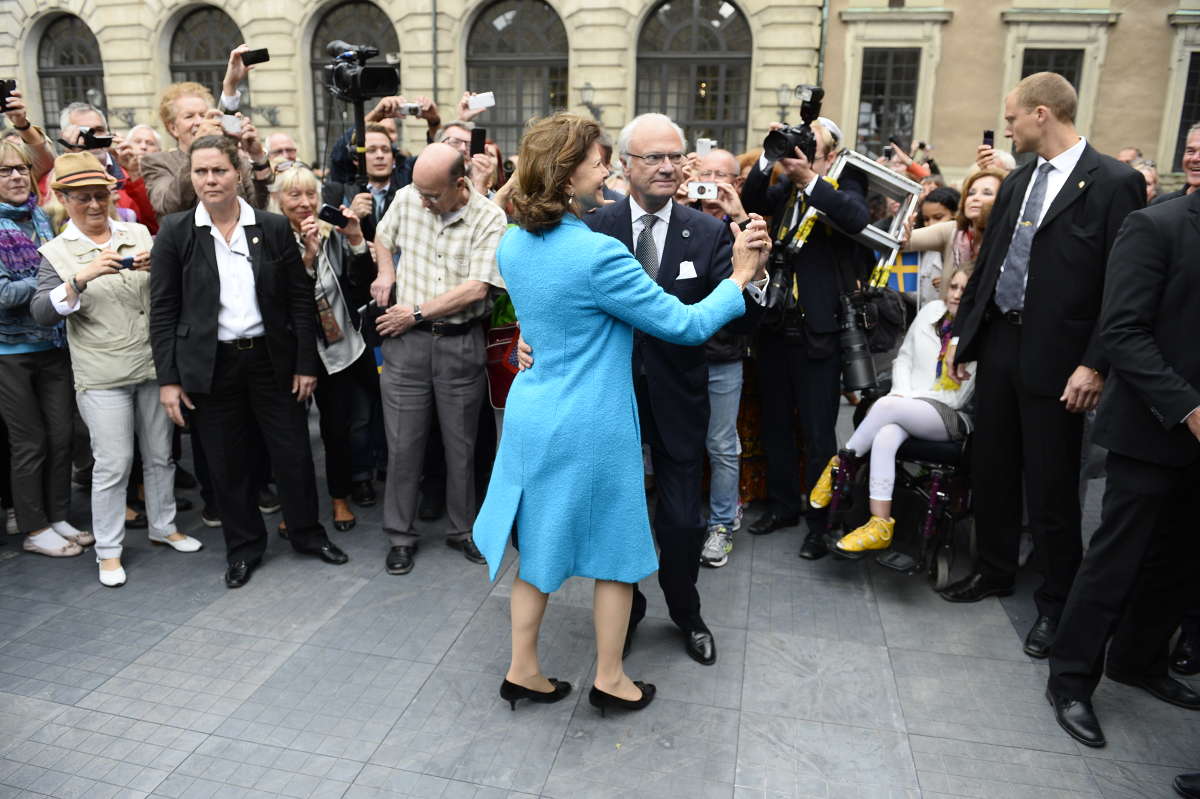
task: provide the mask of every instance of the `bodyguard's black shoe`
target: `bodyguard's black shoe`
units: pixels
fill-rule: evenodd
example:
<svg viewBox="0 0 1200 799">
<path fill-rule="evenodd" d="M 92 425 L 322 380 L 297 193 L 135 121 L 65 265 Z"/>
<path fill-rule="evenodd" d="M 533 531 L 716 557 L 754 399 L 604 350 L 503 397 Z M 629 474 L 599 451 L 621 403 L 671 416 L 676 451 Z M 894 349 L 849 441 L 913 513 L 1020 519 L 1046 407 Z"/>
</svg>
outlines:
<svg viewBox="0 0 1200 799">
<path fill-rule="evenodd" d="M 685 650 L 692 659 L 704 665 L 713 665 L 716 660 L 715 639 L 710 631 L 694 629 L 684 631 L 685 639 Z"/>
<path fill-rule="evenodd" d="M 375 505 L 377 501 L 377 495 L 372 481 L 370 479 L 357 482 L 353 486 L 351 498 L 354 503 L 362 507 L 369 507 Z"/>
<path fill-rule="evenodd" d="M 1076 700 L 1055 696 L 1048 687 L 1045 695 L 1054 710 L 1057 723 L 1074 739 L 1089 747 L 1098 748 L 1106 746 L 1106 740 L 1090 701 Z"/>
<path fill-rule="evenodd" d="M 346 553 L 329 540 L 326 540 L 314 549 L 303 549 L 294 547 L 295 551 L 300 553 L 314 556 L 325 562 L 335 565 L 341 565 L 347 563 L 349 559 Z"/>
<path fill-rule="evenodd" d="M 458 539 L 446 539 L 447 545 L 453 549 L 462 551 L 465 558 L 474 563 L 479 564 L 486 564 L 486 559 L 475 545 L 472 536 Z"/>
<path fill-rule="evenodd" d="M 602 716 L 606 716 L 606 709 L 611 708 L 635 711 L 645 708 L 654 698 L 656 691 L 655 685 L 634 680 L 634 685 L 642 691 L 642 697 L 637 700 L 627 700 L 604 692 L 593 686 L 589 693 L 589 703 L 600 710 Z"/>
<path fill-rule="evenodd" d="M 389 574 L 396 575 L 401 575 L 409 573 L 413 569 L 416 547 L 411 545 L 400 545 L 391 547 L 386 559 L 386 569 Z"/>
<path fill-rule="evenodd" d="M 980 573 L 974 573 L 950 585 L 940 592 L 940 596 L 948 602 L 965 603 L 977 602 L 992 596 L 1009 596 L 1014 592 L 1012 580 L 1007 580 L 988 577 Z"/>
<path fill-rule="evenodd" d="M 549 692 L 536 691 L 511 682 L 505 679 L 500 688 L 500 695 L 503 700 L 509 702 L 511 710 L 515 712 L 516 702 L 520 699 L 528 699 L 536 703 L 555 703 L 566 697 L 571 692 L 572 686 L 568 681 L 561 681 L 555 678 L 547 678 L 553 686 L 553 690 Z"/>
<path fill-rule="evenodd" d="M 252 573 L 258 566 L 260 561 L 257 560 L 253 561 L 239 561 L 229 564 L 225 573 L 224 580 L 228 588 L 233 589 L 242 587 L 249 581 Z"/>
<path fill-rule="evenodd" d="M 1174 779 L 1174 788 L 1179 795 L 1191 799 L 1200 799 L 1200 773 L 1188 773 L 1179 775 Z"/>
<path fill-rule="evenodd" d="M 1200 672 L 1200 639 L 1182 631 L 1170 656 L 1170 666 L 1173 671 L 1182 675 L 1194 675 Z"/>
<path fill-rule="evenodd" d="M 796 526 L 799 522 L 799 515 L 787 516 L 781 516 L 769 511 L 757 519 L 748 529 L 748 532 L 753 535 L 763 535 L 771 533 L 779 529 Z"/>
<path fill-rule="evenodd" d="M 1200 696 L 1187 685 L 1167 675 L 1131 679 L 1127 679 L 1120 675 L 1115 676 L 1111 673 L 1106 673 L 1107 677 L 1115 682 L 1141 688 L 1162 701 L 1189 710 L 1200 710 Z"/>
<path fill-rule="evenodd" d="M 829 547 L 823 535 L 819 533 L 810 531 L 807 535 L 798 554 L 799 557 L 809 560 L 817 560 L 829 554 Z"/>
<path fill-rule="evenodd" d="M 1057 628 L 1057 621 L 1047 616 L 1039 616 L 1024 641 L 1024 652 L 1031 657 L 1042 659 L 1048 657 L 1052 645 L 1055 639 Z"/>
</svg>

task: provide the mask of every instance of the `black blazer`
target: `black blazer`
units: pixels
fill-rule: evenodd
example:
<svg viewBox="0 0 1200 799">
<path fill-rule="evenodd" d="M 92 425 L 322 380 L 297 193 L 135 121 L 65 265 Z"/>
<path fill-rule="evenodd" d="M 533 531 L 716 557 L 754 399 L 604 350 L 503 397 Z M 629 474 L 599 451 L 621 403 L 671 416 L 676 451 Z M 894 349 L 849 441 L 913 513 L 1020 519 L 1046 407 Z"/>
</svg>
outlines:
<svg viewBox="0 0 1200 799">
<path fill-rule="evenodd" d="M 853 287 L 853 281 L 866 278 L 873 259 L 867 249 L 850 238 L 824 224 L 817 223 L 800 251 L 796 260 L 798 302 L 803 309 L 806 327 L 814 333 L 830 334 L 838 331 L 838 296 Z M 808 202 L 825 213 L 844 232 L 855 235 L 871 221 L 866 201 L 867 179 L 856 169 L 846 169 L 840 177 L 837 190 L 823 179 L 817 180 Z M 749 173 L 740 193 L 745 211 L 771 217 L 771 235 L 776 238 L 793 185 L 785 176 L 773 186 L 769 186 L 770 170 L 763 172 L 757 163 Z"/>
<path fill-rule="evenodd" d="M 659 432 L 672 458 L 679 460 L 692 460 L 703 456 L 709 416 L 707 363 L 704 346 L 683 346 L 662 341 L 639 331 L 634 332 L 634 363 L 644 366 L 651 406 Z M 718 219 L 676 202 L 672 209 L 657 279 L 660 286 L 686 304 L 694 304 L 708 296 L 720 282 L 732 274 L 732 241 L 728 227 Z M 584 220 L 592 230 L 615 237 L 633 253 L 631 205 L 627 197 L 618 202 L 603 206 L 585 215 Z M 726 327 L 750 331 L 761 317 L 761 308 L 746 295 L 747 315 Z M 691 260 L 696 272 L 696 278 L 678 279 L 680 263 Z"/>
<path fill-rule="evenodd" d="M 209 227 L 196 227 L 193 210 L 174 213 L 160 220 L 160 230 L 152 250 L 150 334 L 159 385 L 180 384 L 187 393 L 210 393 L 217 349 L 217 320 L 220 284 L 214 244 Z M 316 343 L 316 313 L 313 280 L 305 269 L 288 220 L 282 216 L 255 209 L 256 224 L 245 228 L 255 279 L 256 296 L 264 325 L 267 348 L 278 384 L 289 391 L 294 374 L 313 376 L 320 374 Z"/>
<path fill-rule="evenodd" d="M 1094 427 L 1094 440 L 1108 449 L 1133 458 L 1176 467 L 1187 466 L 1200 458 L 1200 444 L 1181 420 L 1200 405 L 1200 348 L 1197 344 L 1200 315 L 1200 192 L 1154 206 L 1128 215 L 1110 256 L 1099 335 L 1112 367 Z"/>
<path fill-rule="evenodd" d="M 1110 364 L 1098 341 L 1098 323 L 1105 282 L 1105 265 L 1122 222 L 1129 213 L 1145 206 L 1145 181 L 1138 171 L 1086 145 L 1077 165 L 1049 207 L 1032 241 L 1021 332 L 1021 377 L 1029 392 L 1059 398 L 1073 370 L 1082 365 L 1107 373 Z M 993 299 L 997 280 L 1019 217 L 1026 189 L 1036 168 L 1036 159 L 1012 172 L 1003 183 L 994 204 L 973 273 L 968 281 L 953 330 L 960 337 L 956 358 L 961 363 L 978 360 L 982 329 Z"/>
</svg>

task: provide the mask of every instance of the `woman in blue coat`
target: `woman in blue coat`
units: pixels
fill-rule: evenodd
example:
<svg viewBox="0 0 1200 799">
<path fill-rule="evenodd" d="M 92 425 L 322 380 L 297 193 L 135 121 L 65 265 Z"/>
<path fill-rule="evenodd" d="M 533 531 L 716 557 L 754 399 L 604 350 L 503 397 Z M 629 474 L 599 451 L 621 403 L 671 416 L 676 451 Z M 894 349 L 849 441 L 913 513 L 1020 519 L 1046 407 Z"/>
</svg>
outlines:
<svg viewBox="0 0 1200 799">
<path fill-rule="evenodd" d="M 497 253 L 498 263 L 522 326 L 522 334 L 537 350 L 537 366 L 518 375 L 508 395 L 504 429 L 487 496 L 474 525 L 474 536 L 494 579 L 515 525 L 520 568 L 512 590 L 512 661 L 500 695 L 514 706 L 518 698 L 554 703 L 568 694 L 571 685 L 541 675 L 536 640 L 548 597 L 571 575 L 595 578 L 594 611 L 598 655 L 597 674 L 589 699 L 594 706 L 640 709 L 652 700 L 655 686 L 629 680 L 622 668 L 622 652 L 634 584 L 658 569 L 644 494 L 641 445 L 631 365 L 633 327 L 677 344 L 699 345 L 744 310 L 742 287 L 762 271 L 771 242 L 759 218 L 743 233 L 734 228 L 733 274 L 700 303 L 686 306 L 660 288 L 619 241 L 591 231 L 578 217 L 574 197 L 593 194 L 608 173 L 598 141 L 601 131 L 596 122 L 562 112 L 534 123 L 522 140 L 513 202 L 518 226 L 504 235 Z"/>
</svg>

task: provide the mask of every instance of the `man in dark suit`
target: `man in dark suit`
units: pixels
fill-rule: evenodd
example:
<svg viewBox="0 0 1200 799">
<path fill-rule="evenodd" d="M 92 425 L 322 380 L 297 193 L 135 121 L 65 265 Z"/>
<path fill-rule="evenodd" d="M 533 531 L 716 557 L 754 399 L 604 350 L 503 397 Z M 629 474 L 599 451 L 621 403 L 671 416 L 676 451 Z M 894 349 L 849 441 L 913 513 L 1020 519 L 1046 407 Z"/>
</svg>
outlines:
<svg viewBox="0 0 1200 799">
<path fill-rule="evenodd" d="M 385 127 L 377 123 L 367 123 L 365 130 L 365 159 L 367 183 L 365 187 L 351 181 L 345 183 L 328 181 L 322 186 L 322 201 L 337 207 L 344 204 L 352 209 L 361 222 L 364 237 L 370 241 L 374 240 L 375 229 L 390 205 L 396 191 L 411 183 L 411 159 L 404 159 L 395 148 Z M 397 161 L 404 161 L 403 169 L 396 169 Z"/>
<path fill-rule="evenodd" d="M 1140 173 L 1091 147 L 1075 130 L 1076 92 L 1062 76 L 1046 72 L 1025 77 L 1005 99 L 1006 132 L 1020 152 L 1037 153 L 1038 158 L 1010 174 L 999 191 L 976 263 L 956 317 L 949 359 L 961 380 L 968 374 L 962 364 L 977 360 L 973 485 L 979 556 L 975 572 L 941 592 L 948 602 L 972 602 L 1013 593 L 1022 520 L 1022 475 L 1037 559 L 1044 579 L 1035 594 L 1039 617 L 1025 640 L 1024 651 L 1032 657 L 1046 657 L 1082 554 L 1079 472 L 1084 414 L 1098 403 L 1109 363 L 1099 343 L 1097 328 L 1108 254 L 1125 216 L 1145 204 L 1145 182 Z"/>
<path fill-rule="evenodd" d="M 163 217 L 152 255 L 150 333 L 162 404 L 175 424 L 184 426 L 183 409 L 187 408 L 209 459 L 227 547 L 226 584 L 233 589 L 245 584 L 265 552 L 268 537 L 257 507 L 257 480 L 245 448 L 255 423 L 261 429 L 280 489 L 283 511 L 293 548 L 337 565 L 349 558 L 329 540 L 318 520 L 316 485 L 304 403 L 315 387 L 318 370 L 313 282 L 304 268 L 291 227 L 285 217 L 255 210 L 237 195 L 237 149 L 225 136 L 197 138 L 189 153 L 194 189 L 201 202 L 195 209 Z"/>
<path fill-rule="evenodd" d="M 769 508 L 749 529 L 750 534 L 761 535 L 798 524 L 806 487 L 809 491 L 837 449 L 835 431 L 841 387 L 841 366 L 838 319 L 839 297 L 867 275 L 871 254 L 845 234 L 856 234 L 869 224 L 865 177 L 856 170 L 845 170 L 837 186 L 821 178 L 831 166 L 840 142 L 840 132 L 832 122 L 820 118 L 811 125 L 817 143 L 812 164 L 797 147 L 794 156 L 779 159 L 785 177 L 769 187 L 772 164 L 763 159 L 751 169 L 740 194 L 744 210 L 772 216 L 777 258 L 782 256 L 793 279 L 783 279 L 788 287 L 795 286 L 790 309 L 772 310 L 759 336 L 758 369 L 761 392 L 763 440 L 768 462 L 767 484 Z M 827 554 L 828 509 L 808 507 L 806 514 L 807 535 L 799 553 L 805 559 L 818 559 Z M 805 238 L 800 222 L 810 205 L 824 212 L 844 233 L 822 223 L 813 225 Z M 793 416 L 795 412 L 804 438 L 804 485 L 798 480 Z"/>
<path fill-rule="evenodd" d="M 1200 695 L 1168 675 L 1168 645 L 1185 609 L 1194 605 L 1197 592 L 1193 569 L 1200 558 L 1196 521 L 1200 516 L 1200 347 L 1195 346 L 1200 319 L 1200 192 L 1129 215 L 1109 258 L 1099 338 L 1112 365 L 1108 385 L 1096 419 L 1093 438 L 1109 451 L 1101 523 L 1091 540 L 1068 597 L 1051 654 L 1047 694 L 1060 724 L 1073 737 L 1088 746 L 1104 746 L 1104 737 L 1091 706 L 1091 696 L 1103 673 L 1114 681 L 1140 687 L 1160 699 L 1188 709 L 1200 710 Z"/>
<path fill-rule="evenodd" d="M 672 620 L 684 631 L 686 652 L 698 662 L 710 666 L 716 659 L 715 639 L 700 615 L 700 600 L 696 585 L 705 528 L 701 500 L 705 443 L 709 416 L 707 367 L 704 347 L 669 344 L 636 330 L 633 362 L 634 376 L 644 440 L 649 441 L 656 486 L 654 529 L 660 549 L 659 579 Z M 699 302 L 732 273 L 730 233 L 722 221 L 672 201 L 683 176 L 681 165 L 686 147 L 681 129 L 660 113 L 638 116 L 622 129 L 617 146 L 629 179 L 630 195 L 584 216 L 591 229 L 611 236 L 623 242 L 664 290 L 688 304 Z M 635 588 L 627 646 L 646 609 L 646 597 Z M 743 324 L 753 326 L 759 315 L 759 305 L 749 300 Z"/>
<path fill-rule="evenodd" d="M 1186 135 L 1184 151 L 1181 160 L 1181 169 L 1185 177 L 1185 184 L 1178 190 L 1160 195 L 1153 200 L 1151 204 L 1157 204 L 1167 202 L 1194 193 L 1200 186 L 1200 121 L 1190 127 Z"/>
</svg>

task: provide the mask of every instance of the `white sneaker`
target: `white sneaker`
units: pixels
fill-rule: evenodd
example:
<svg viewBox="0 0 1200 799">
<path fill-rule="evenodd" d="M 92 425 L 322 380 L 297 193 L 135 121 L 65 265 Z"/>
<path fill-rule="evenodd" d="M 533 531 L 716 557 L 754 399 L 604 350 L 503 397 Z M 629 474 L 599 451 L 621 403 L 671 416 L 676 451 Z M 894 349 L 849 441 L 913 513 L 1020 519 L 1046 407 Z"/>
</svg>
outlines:
<svg viewBox="0 0 1200 799">
<path fill-rule="evenodd" d="M 99 580 L 101 584 L 107 587 L 119 587 L 125 584 L 126 580 L 126 573 L 123 567 L 119 567 L 113 570 L 106 570 L 98 564 L 99 570 Z"/>
<path fill-rule="evenodd" d="M 14 508 L 8 508 L 5 512 L 6 521 L 5 522 L 7 535 L 17 535 L 21 533 L 17 525 L 16 517 Z"/>
<path fill-rule="evenodd" d="M 708 528 L 708 535 L 700 557 L 701 564 L 715 569 L 725 565 L 728 561 L 729 554 L 733 547 L 732 534 L 725 525 L 717 524 Z"/>
<path fill-rule="evenodd" d="M 169 546 L 175 550 L 180 552 L 189 553 L 195 552 L 201 549 L 203 545 L 201 541 L 190 536 L 184 535 L 184 537 L 178 540 L 171 540 L 166 537 L 159 538 L 150 534 L 149 539 L 152 544 L 165 545 Z"/>
</svg>

